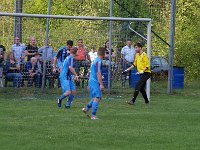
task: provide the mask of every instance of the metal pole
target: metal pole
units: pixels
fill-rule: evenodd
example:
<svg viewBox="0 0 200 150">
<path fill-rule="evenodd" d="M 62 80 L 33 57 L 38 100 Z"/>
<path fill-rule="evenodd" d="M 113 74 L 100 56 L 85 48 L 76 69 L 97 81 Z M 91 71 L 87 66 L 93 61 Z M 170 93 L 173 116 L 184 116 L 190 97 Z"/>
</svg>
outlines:
<svg viewBox="0 0 200 150">
<path fill-rule="evenodd" d="M 14 20 L 14 37 L 19 37 L 20 41 L 22 41 L 22 17 L 15 17 Z M 15 5 L 15 13 L 22 13 L 23 0 L 16 0 Z"/>
<path fill-rule="evenodd" d="M 113 25 L 112 27 L 112 22 L 110 19 L 109 32 L 109 59 L 108 74 L 108 91 L 110 94 L 111 90 L 111 56 L 112 42 L 112 31 Z M 113 0 L 110 0 L 110 17 L 114 16 L 113 15 Z"/>
<path fill-rule="evenodd" d="M 150 62 L 151 58 L 151 22 L 150 20 L 147 26 L 147 54 Z M 150 101 L 150 86 L 151 80 L 150 78 L 147 82 L 147 88 L 146 86 L 147 96 Z"/>
<path fill-rule="evenodd" d="M 0 12 L 0 16 L 8 16 L 21 17 L 25 17 L 42 18 L 49 18 L 66 19 L 72 19 L 89 20 L 106 20 L 111 21 L 109 20 L 116 21 L 144 21 L 146 22 L 151 21 L 151 18 L 130 18 L 114 17 L 104 17 L 88 16 L 75 16 L 59 15 L 55 15 L 39 14 L 32 14 L 18 13 L 14 13 Z"/>
<path fill-rule="evenodd" d="M 45 46 L 44 56 L 43 63 L 43 71 L 42 84 L 42 88 L 44 91 L 45 86 L 46 72 L 46 64 L 47 52 L 48 44 L 49 30 L 50 18 L 47 18 L 46 25 L 46 31 Z M 51 0 L 49 0 L 48 3 L 48 15 L 50 15 L 51 7 Z"/>
<path fill-rule="evenodd" d="M 168 55 L 169 63 L 168 78 L 168 92 L 167 90 L 168 94 L 169 94 L 173 92 L 173 86 L 172 88 L 173 80 L 173 71 L 174 55 L 174 47 L 175 37 L 174 39 L 175 33 L 175 27 L 176 11 L 176 0 L 171 0 L 171 9 L 170 24 L 170 45 Z"/>
</svg>

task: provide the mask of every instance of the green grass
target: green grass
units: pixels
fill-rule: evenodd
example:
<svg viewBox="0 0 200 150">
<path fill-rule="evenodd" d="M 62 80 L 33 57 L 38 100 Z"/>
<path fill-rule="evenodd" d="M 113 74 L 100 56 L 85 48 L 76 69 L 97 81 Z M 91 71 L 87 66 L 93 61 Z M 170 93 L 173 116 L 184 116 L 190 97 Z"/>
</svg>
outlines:
<svg viewBox="0 0 200 150">
<path fill-rule="evenodd" d="M 98 120 L 91 120 L 87 118 L 82 114 L 81 109 L 87 102 L 89 98 L 76 98 L 70 110 L 65 110 L 63 106 L 60 110 L 56 105 L 56 97 L 59 93 L 55 92 L 49 96 L 45 94 L 37 96 L 37 92 L 32 96 L 27 89 L 11 89 L 7 90 L 0 90 L 0 149 L 5 150 L 9 149 L 24 150 L 34 149 L 39 150 L 59 149 L 72 150 L 76 149 L 85 150 L 94 150 L 98 149 L 115 150 L 121 149 L 126 150 L 177 150 L 200 149 L 200 102 L 199 93 L 197 89 L 195 94 L 191 94 L 186 90 L 180 92 L 173 95 L 161 94 L 153 94 L 151 100 L 151 104 L 146 106 L 140 96 L 135 106 L 129 106 L 124 102 L 130 98 L 131 94 L 124 94 L 120 93 L 123 97 L 118 97 L 114 94 L 110 96 L 106 95 L 100 104 L 99 109 L 97 114 L 100 119 Z M 23 90 L 25 94 L 19 92 Z"/>
</svg>

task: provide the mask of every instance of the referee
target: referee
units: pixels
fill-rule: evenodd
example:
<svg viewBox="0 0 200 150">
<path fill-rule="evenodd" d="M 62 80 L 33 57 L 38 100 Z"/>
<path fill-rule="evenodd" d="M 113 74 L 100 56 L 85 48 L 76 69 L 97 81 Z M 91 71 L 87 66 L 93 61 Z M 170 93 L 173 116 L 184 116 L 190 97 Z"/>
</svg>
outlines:
<svg viewBox="0 0 200 150">
<path fill-rule="evenodd" d="M 150 77 L 151 76 L 150 63 L 147 55 L 142 49 L 142 44 L 140 43 L 136 43 L 135 46 L 136 55 L 135 58 L 133 65 L 127 69 L 121 74 L 125 74 L 132 69 L 132 68 L 137 67 L 137 74 L 141 75 L 140 76 L 140 78 L 136 85 L 134 93 L 132 99 L 129 101 L 126 102 L 129 104 L 133 106 L 139 93 L 140 91 L 144 99 L 146 104 L 150 103 L 145 90 L 146 82 Z"/>
</svg>

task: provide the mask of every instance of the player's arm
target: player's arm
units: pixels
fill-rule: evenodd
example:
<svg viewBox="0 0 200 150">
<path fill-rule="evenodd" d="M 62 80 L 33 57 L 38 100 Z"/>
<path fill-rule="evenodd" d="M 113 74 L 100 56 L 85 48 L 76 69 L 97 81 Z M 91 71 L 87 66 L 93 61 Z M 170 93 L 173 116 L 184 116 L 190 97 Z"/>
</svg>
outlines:
<svg viewBox="0 0 200 150">
<path fill-rule="evenodd" d="M 102 64 L 98 62 L 96 68 L 97 78 L 100 85 L 100 89 L 103 90 L 104 88 L 103 82 L 102 79 L 101 66 Z"/>
<path fill-rule="evenodd" d="M 54 57 L 53 62 L 53 72 L 56 72 L 56 67 L 57 61 L 57 57 Z"/>
<path fill-rule="evenodd" d="M 77 81 L 78 81 L 78 77 L 76 72 L 75 71 L 74 67 L 73 66 L 73 58 L 70 58 L 68 64 L 69 64 L 69 68 L 70 72 L 74 75 L 74 80 Z"/>
</svg>

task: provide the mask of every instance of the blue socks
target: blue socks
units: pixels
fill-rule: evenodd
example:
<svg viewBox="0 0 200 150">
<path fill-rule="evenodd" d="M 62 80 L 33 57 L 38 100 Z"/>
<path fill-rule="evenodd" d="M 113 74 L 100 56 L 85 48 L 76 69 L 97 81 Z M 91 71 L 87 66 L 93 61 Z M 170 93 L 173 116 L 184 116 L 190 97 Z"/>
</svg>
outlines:
<svg viewBox="0 0 200 150">
<path fill-rule="evenodd" d="M 92 106 L 94 100 L 92 98 L 91 101 L 87 104 L 86 108 L 87 112 Z"/>
<path fill-rule="evenodd" d="M 68 101 L 66 102 L 66 106 L 70 106 L 73 100 L 74 96 L 75 95 L 70 94 L 68 98 Z"/>
<path fill-rule="evenodd" d="M 59 99 L 61 101 L 65 98 L 67 97 L 63 94 L 62 94 Z"/>
<path fill-rule="evenodd" d="M 98 109 L 98 103 L 100 102 L 93 101 L 92 108 L 92 116 L 96 116 L 96 113 Z"/>
</svg>

